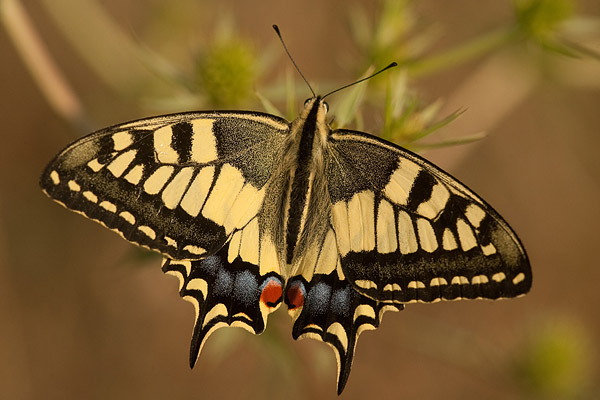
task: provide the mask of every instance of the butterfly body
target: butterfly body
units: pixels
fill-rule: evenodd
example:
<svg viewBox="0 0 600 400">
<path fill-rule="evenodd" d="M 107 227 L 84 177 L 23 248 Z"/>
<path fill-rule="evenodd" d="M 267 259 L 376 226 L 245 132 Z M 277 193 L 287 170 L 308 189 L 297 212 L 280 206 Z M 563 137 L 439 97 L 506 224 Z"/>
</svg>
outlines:
<svg viewBox="0 0 600 400">
<path fill-rule="evenodd" d="M 377 328 L 385 310 L 401 310 L 406 303 L 460 299 L 515 297 L 530 290 L 531 272 L 526 253 L 513 231 L 491 207 L 462 184 L 422 158 L 382 139 L 355 130 L 332 130 L 326 122 L 327 104 L 318 96 L 308 100 L 298 118 L 291 123 L 276 116 L 253 112 L 225 111 L 182 113 L 139 120 L 107 128 L 79 140 L 61 152 L 46 168 L 40 182 L 44 192 L 63 205 L 101 223 L 132 242 L 163 254 L 163 271 L 179 278 L 181 296 L 195 306 L 196 316 L 189 361 L 193 366 L 208 336 L 220 327 L 237 326 L 257 334 L 265 330 L 267 315 L 285 302 L 293 321 L 293 338 L 309 337 L 322 340 L 334 348 L 338 361 L 338 394 L 342 391 L 349 375 L 358 336 L 364 330 Z"/>
</svg>

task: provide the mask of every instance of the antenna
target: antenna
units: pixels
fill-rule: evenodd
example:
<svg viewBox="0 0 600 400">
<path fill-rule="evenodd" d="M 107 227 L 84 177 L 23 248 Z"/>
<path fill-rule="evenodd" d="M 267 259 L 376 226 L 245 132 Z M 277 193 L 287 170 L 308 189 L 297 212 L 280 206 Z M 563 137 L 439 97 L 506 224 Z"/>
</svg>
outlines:
<svg viewBox="0 0 600 400">
<path fill-rule="evenodd" d="M 396 62 L 392 62 L 391 64 L 367 77 L 366 77 L 354 82 L 339 88 L 332 91 L 323 96 L 322 95 L 322 99 L 334 93 L 352 86 L 369 79 L 389 69 L 398 65 Z"/>
<path fill-rule="evenodd" d="M 302 73 L 292 57 L 282 37 L 279 29 L 277 25 L 273 25 L 273 28 L 277 34 L 289 58 L 296 69 L 300 75 L 306 83 L 313 95 L 313 97 L 317 97 L 314 91 L 308 81 Z"/>
</svg>

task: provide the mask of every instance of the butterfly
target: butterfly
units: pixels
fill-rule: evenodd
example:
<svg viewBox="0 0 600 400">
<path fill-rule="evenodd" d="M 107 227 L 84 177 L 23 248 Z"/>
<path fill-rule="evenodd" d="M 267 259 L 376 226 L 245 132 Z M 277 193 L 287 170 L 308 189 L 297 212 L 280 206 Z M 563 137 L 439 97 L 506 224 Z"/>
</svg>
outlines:
<svg viewBox="0 0 600 400">
<path fill-rule="evenodd" d="M 248 111 L 219 111 L 187 112 L 142 119 L 109 127 L 75 141 L 58 154 L 45 169 L 39 183 L 47 195 L 64 206 L 106 226 L 131 242 L 163 255 L 162 271 L 180 279 L 179 295 L 193 304 L 196 314 L 190 349 L 190 363 L 193 367 L 208 336 L 221 327 L 241 327 L 257 335 L 265 330 L 268 315 L 284 303 L 293 321 L 292 335 L 295 339 L 307 337 L 323 341 L 335 350 L 338 368 L 337 394 L 341 393 L 348 379 L 359 334 L 379 327 L 384 311 L 401 311 L 407 303 L 479 298 L 492 299 L 516 297 L 529 291 L 533 277 L 526 252 L 513 230 L 494 209 L 459 181 L 416 154 L 368 133 L 345 129 L 331 129 L 327 121 L 328 105 L 320 95 L 308 99 L 298 117 L 290 122 L 274 115 Z"/>
</svg>

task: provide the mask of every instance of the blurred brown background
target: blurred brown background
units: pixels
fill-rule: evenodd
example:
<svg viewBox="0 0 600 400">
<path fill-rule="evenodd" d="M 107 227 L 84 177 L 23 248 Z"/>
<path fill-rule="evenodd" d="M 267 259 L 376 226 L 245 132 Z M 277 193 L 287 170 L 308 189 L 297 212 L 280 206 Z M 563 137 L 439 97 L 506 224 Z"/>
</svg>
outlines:
<svg viewBox="0 0 600 400">
<path fill-rule="evenodd" d="M 188 368 L 188 353 L 194 309 L 179 299 L 176 280 L 162 275 L 158 257 L 145 257 L 116 235 L 56 205 L 44 196 L 36 183 L 45 164 L 67 143 L 97 128 L 157 113 L 187 108 L 174 102 L 163 108 L 155 104 L 167 82 L 158 82 L 152 91 L 126 95 L 105 82 L 66 38 L 50 8 L 67 9 L 65 0 L 22 3 L 51 56 L 77 95 L 87 118 L 78 127 L 55 112 L 26 68 L 6 30 L 0 30 L 0 117 L 2 122 L 0 168 L 0 399 L 268 398 L 334 398 L 336 370 L 334 354 L 323 343 L 291 340 L 291 324 L 283 307 L 270 318 L 268 331 L 257 338 L 241 330 L 221 330 L 209 339 L 194 370 Z M 362 335 L 357 348 L 353 370 L 342 398 L 464 399 L 549 398 L 599 398 L 600 284 L 600 161 L 600 61 L 551 55 L 542 62 L 498 52 L 408 82 L 426 102 L 445 99 L 442 115 L 463 107 L 468 111 L 439 133 L 445 138 L 486 131 L 489 136 L 473 144 L 426 152 L 425 156 L 478 192 L 508 220 L 524 242 L 533 266 L 534 282 L 530 295 L 510 301 L 481 301 L 410 305 L 402 313 L 387 313 L 379 330 Z M 373 19 L 380 2 L 316 1 L 211 2 L 182 1 L 180 5 L 154 0 L 131 2 L 107 0 L 96 3 L 126 36 L 179 65 L 211 34 L 218 18 L 231 17 L 239 35 L 255 45 L 257 54 L 274 52 L 269 70 L 256 85 L 259 90 L 275 80 L 282 80 L 289 65 L 270 26 L 278 23 L 296 60 L 309 80 L 322 91 L 350 82 L 361 73 L 343 66 L 346 60 L 359 54 L 352 41 L 346 13 L 349 3 L 359 3 Z M 423 24 L 439 32 L 428 52 L 437 52 L 506 24 L 512 17 L 512 2 L 493 0 L 457 0 L 450 2 L 425 0 L 410 6 Z M 97 54 L 97 68 L 109 68 L 130 62 L 117 47 L 112 55 Z M 79 26 L 93 40 L 103 40 L 95 19 L 83 14 Z M 599 19 L 600 3 L 591 0 L 579 2 L 575 12 Z M 600 34 L 586 42 L 600 52 Z M 299 98 L 308 97 L 308 90 L 298 85 Z M 140 63 L 136 68 L 156 80 Z"/>
</svg>

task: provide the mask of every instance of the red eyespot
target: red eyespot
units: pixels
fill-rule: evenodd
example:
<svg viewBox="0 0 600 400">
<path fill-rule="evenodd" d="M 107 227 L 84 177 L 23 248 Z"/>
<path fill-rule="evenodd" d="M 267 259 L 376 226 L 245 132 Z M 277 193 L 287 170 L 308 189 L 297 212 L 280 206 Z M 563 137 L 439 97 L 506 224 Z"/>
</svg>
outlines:
<svg viewBox="0 0 600 400">
<path fill-rule="evenodd" d="M 281 300 L 283 291 L 281 282 L 276 279 L 270 279 L 263 285 L 260 298 L 261 302 L 269 307 L 275 307 Z"/>
<path fill-rule="evenodd" d="M 286 294 L 286 302 L 289 308 L 290 309 L 294 309 L 303 306 L 305 297 L 305 291 L 304 286 L 301 282 L 297 281 L 290 284 L 288 287 Z"/>
</svg>

